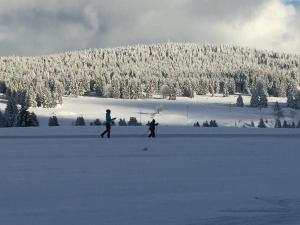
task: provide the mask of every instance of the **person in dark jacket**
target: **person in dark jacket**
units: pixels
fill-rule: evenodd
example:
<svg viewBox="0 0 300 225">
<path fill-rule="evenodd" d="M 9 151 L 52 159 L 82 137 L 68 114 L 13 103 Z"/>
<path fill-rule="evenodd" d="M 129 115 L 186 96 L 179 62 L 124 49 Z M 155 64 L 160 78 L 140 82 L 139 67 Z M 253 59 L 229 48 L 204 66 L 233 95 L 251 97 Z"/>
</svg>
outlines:
<svg viewBox="0 0 300 225">
<path fill-rule="evenodd" d="M 153 119 L 151 123 L 150 122 L 149 127 L 150 133 L 148 137 L 151 138 L 149 137 L 155 138 L 156 134 L 155 136 L 155 127 L 158 126 L 158 123 L 154 123 L 157 122 Z"/>
<path fill-rule="evenodd" d="M 101 135 L 102 139 L 107 132 L 107 137 L 110 138 L 111 125 L 112 123 L 116 118 L 114 118 L 112 119 L 110 114 L 111 112 L 110 108 L 109 110 L 108 108 L 106 111 L 106 119 L 105 126 L 106 124 L 106 129 Z"/>
</svg>

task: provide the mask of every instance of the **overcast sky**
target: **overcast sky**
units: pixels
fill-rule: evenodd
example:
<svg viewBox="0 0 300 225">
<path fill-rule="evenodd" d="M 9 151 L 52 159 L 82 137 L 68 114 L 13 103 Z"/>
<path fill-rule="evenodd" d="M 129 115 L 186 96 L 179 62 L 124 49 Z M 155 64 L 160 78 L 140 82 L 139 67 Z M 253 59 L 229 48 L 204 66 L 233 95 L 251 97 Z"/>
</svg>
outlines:
<svg viewBox="0 0 300 225">
<path fill-rule="evenodd" d="M 141 43 L 184 42 L 226 44 L 232 44 L 272 50 L 300 53 L 300 1 L 286 0 L 0 0 L 0 55 L 37 55 L 89 48 L 110 47 L 124 46 Z"/>
</svg>

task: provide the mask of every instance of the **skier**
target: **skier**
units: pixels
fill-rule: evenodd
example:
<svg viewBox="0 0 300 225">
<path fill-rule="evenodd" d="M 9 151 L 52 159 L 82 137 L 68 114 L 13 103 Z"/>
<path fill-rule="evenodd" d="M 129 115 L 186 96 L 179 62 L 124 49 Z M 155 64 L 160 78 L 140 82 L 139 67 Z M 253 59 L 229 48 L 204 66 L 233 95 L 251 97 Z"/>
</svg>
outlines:
<svg viewBox="0 0 300 225">
<path fill-rule="evenodd" d="M 155 136 L 155 127 L 158 126 L 158 123 L 154 123 L 157 122 L 153 119 L 151 123 L 149 125 L 149 129 L 151 133 L 150 133 L 148 137 L 151 138 L 149 137 L 155 138 L 156 134 Z"/>
<path fill-rule="evenodd" d="M 110 114 L 111 112 L 110 108 L 109 110 L 108 108 L 106 111 L 106 121 L 105 126 L 106 124 L 106 129 L 101 135 L 101 137 L 102 139 L 107 132 L 107 137 L 110 138 L 111 125 L 112 123 L 116 118 L 114 118 L 112 119 Z"/>
</svg>

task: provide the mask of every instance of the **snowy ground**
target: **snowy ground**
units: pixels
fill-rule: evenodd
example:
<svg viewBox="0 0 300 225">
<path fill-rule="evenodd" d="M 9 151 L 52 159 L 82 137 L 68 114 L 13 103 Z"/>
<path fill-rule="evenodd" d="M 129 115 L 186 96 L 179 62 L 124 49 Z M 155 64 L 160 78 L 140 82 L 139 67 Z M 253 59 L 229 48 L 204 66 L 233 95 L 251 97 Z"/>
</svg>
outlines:
<svg viewBox="0 0 300 225">
<path fill-rule="evenodd" d="M 284 114 L 284 118 L 290 122 L 293 121 L 297 124 L 300 117 L 300 110 L 294 110 L 286 107 L 286 98 L 269 98 L 269 107 L 261 109 L 253 108 L 249 107 L 250 103 L 250 96 L 243 96 L 246 107 L 242 108 L 236 107 L 236 100 L 238 96 L 233 95 L 228 97 L 217 96 L 213 97 L 209 96 L 197 96 L 193 99 L 189 98 L 179 98 L 175 101 L 163 100 L 164 99 L 133 100 L 111 99 L 92 97 L 81 97 L 75 98 L 67 97 L 63 99 L 64 104 L 52 109 L 36 108 L 30 109 L 38 115 L 41 126 L 47 126 L 49 117 L 56 114 L 61 125 L 66 126 L 72 125 L 78 116 L 83 116 L 88 124 L 98 118 L 103 122 L 105 118 L 105 110 L 109 108 L 112 112 L 112 117 L 122 118 L 128 121 L 130 117 L 136 117 L 138 121 L 145 124 L 154 117 L 160 124 L 169 125 L 185 125 L 192 126 L 197 120 L 201 124 L 207 120 L 216 120 L 220 126 L 231 127 L 241 127 L 246 124 L 250 124 L 253 120 L 256 126 L 261 118 L 269 121 L 269 127 L 273 127 L 275 122 L 275 117 L 273 107 L 277 100 L 280 104 Z M 4 112 L 6 100 L 0 97 L 0 109 Z M 159 109 L 159 114 L 156 113 Z"/>
<path fill-rule="evenodd" d="M 256 126 L 260 118 L 268 119 L 271 122 L 270 127 L 272 126 L 275 119 L 273 106 L 276 101 L 280 102 L 284 112 L 285 119 L 289 120 L 293 120 L 297 123 L 300 118 L 300 111 L 290 109 L 285 107 L 286 98 L 269 98 L 270 107 L 262 110 L 248 107 L 240 108 L 235 106 L 237 96 L 223 97 L 198 96 L 192 99 L 188 98 L 179 98 L 175 101 L 163 100 L 156 99 L 150 100 L 127 100 L 105 99 L 92 97 L 64 98 L 64 104 L 54 109 L 43 109 L 41 108 L 33 109 L 39 117 L 42 126 L 47 126 L 48 119 L 52 114 L 56 114 L 62 125 L 71 125 L 78 116 L 84 116 L 85 120 L 92 121 L 99 117 L 103 122 L 106 108 L 111 108 L 113 117 L 125 118 L 127 122 L 131 116 L 135 117 L 144 124 L 153 117 L 159 121 L 159 123 L 167 125 L 186 125 L 191 126 L 198 120 L 201 124 L 206 120 L 217 120 L 219 125 L 228 127 L 236 126 L 240 127 L 247 123 L 254 121 Z M 250 96 L 244 96 L 245 105 L 249 105 L 250 100 Z M 158 109 L 160 110 L 160 114 L 154 114 Z"/>
<path fill-rule="evenodd" d="M 300 170 L 300 129 L 254 129 L 226 128 L 226 126 L 241 126 L 246 122 L 257 121 L 261 118 L 274 120 L 272 105 L 277 101 L 281 102 L 283 107 L 286 99 L 269 99 L 271 107 L 260 110 L 247 107 L 243 108 L 235 108 L 236 96 L 224 97 L 198 97 L 194 99 L 180 98 L 176 101 L 158 100 L 117 100 L 86 97 L 64 99 L 64 104 L 56 109 L 31 109 L 38 114 L 41 124 L 40 128 L 5 128 L 0 130 L 0 225 L 80 225 L 84 224 L 123 225 L 300 225 L 300 184 L 298 171 Z M 133 116 L 145 123 L 153 117 L 161 124 L 157 129 L 158 139 L 147 139 L 147 127 L 113 127 L 111 139 L 100 139 L 99 134 L 105 127 L 78 127 L 70 126 L 77 116 L 83 116 L 88 122 L 98 118 L 103 119 L 106 108 L 111 108 L 113 116 L 128 119 Z M 194 128 L 190 126 L 196 121 L 202 121 L 216 119 L 222 128 Z M 298 121 L 299 111 L 283 108 L 286 119 Z M 61 127 L 47 127 L 48 118 L 54 113 L 58 115 Z M 0 99 L 0 109 L 5 109 L 5 101 Z M 160 108 L 159 115 L 152 114 Z M 250 99 L 244 98 L 246 105 Z"/>
<path fill-rule="evenodd" d="M 300 133 L 298 129 L 233 129 L 229 128 L 203 129 L 188 127 L 158 127 L 158 138 L 149 140 L 145 136 L 145 127 L 133 128 L 113 127 L 112 139 L 101 139 L 97 138 L 102 127 L 62 127 L 58 128 L 28 128 L 0 129 L 0 225 L 26 225 L 31 224 L 44 225 L 63 224 L 72 225 L 93 224 L 117 225 L 285 225 L 300 225 L 300 183 L 299 178 L 300 162 Z"/>
</svg>

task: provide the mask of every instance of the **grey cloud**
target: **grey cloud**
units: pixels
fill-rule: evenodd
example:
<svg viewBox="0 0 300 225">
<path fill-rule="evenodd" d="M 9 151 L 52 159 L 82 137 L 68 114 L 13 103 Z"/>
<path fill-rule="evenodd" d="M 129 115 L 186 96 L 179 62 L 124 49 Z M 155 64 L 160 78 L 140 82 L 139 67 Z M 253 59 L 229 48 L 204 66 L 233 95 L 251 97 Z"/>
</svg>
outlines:
<svg viewBox="0 0 300 225">
<path fill-rule="evenodd" d="M 215 1 L 207 0 L 190 0 L 187 4 L 189 11 L 201 18 L 205 18 L 210 20 L 217 21 L 221 20 L 230 21 L 240 19 L 246 19 L 253 18 L 256 12 L 260 9 L 262 5 L 270 0 L 226 0 L 227 1 L 221 0 L 213 0 Z"/>
<path fill-rule="evenodd" d="M 0 0 L 0 55 L 36 55 L 88 48 L 109 47 L 141 43 L 153 43 L 171 41 L 195 42 L 199 43 L 204 42 L 248 45 L 258 47 L 263 47 L 255 38 L 242 41 L 247 38 L 245 31 L 249 30 L 247 26 L 259 26 L 250 22 L 258 20 L 268 4 L 282 4 L 281 0 L 217 0 L 213 1 L 209 0 L 105 0 L 54 0 L 50 1 L 32 0 Z M 299 12 L 295 9 L 296 14 L 282 18 L 294 24 L 292 28 L 286 30 L 281 34 L 276 33 L 277 40 L 271 39 L 270 43 L 266 43 L 266 48 L 270 48 L 282 50 L 300 50 L 299 41 L 295 35 L 299 33 L 296 20 L 299 16 Z M 287 13 L 293 14 L 283 6 L 279 9 Z M 285 38 L 289 43 L 278 46 Z M 238 33 L 239 28 L 244 34 Z"/>
</svg>

